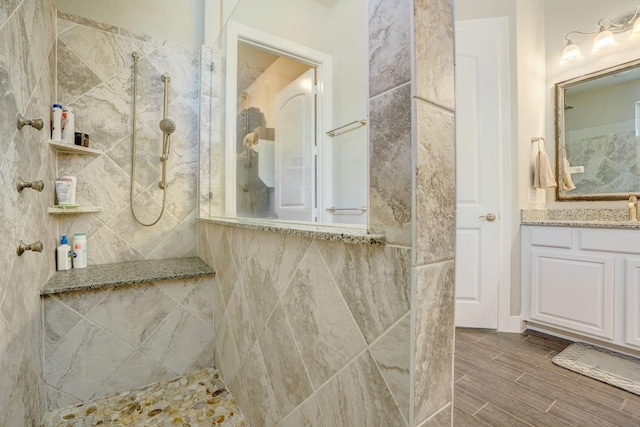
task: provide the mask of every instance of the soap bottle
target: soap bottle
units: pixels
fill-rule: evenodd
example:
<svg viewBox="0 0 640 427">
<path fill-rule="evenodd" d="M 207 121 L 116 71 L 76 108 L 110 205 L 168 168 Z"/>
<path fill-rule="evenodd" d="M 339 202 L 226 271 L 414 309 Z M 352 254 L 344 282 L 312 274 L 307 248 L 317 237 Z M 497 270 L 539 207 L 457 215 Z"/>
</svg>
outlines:
<svg viewBox="0 0 640 427">
<path fill-rule="evenodd" d="M 71 248 L 68 243 L 66 235 L 61 236 L 60 244 L 57 248 L 57 270 L 59 271 L 70 270 L 72 267 L 72 261 Z"/>
</svg>

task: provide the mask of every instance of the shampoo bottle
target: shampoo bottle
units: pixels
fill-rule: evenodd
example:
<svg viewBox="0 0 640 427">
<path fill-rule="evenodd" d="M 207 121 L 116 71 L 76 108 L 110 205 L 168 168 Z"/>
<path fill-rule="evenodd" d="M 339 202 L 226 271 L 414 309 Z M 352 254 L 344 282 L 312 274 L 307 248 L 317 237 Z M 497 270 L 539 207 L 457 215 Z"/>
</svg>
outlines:
<svg viewBox="0 0 640 427">
<path fill-rule="evenodd" d="M 61 142 L 62 138 L 62 106 L 59 104 L 53 104 L 52 108 L 51 125 L 51 140 L 58 142 Z"/>
<path fill-rule="evenodd" d="M 73 268 L 85 268 L 87 265 L 87 248 L 86 233 L 77 233 L 73 235 Z"/>
<path fill-rule="evenodd" d="M 63 143 L 71 145 L 74 145 L 75 131 L 75 127 L 73 110 L 69 107 L 70 108 L 63 109 L 62 118 L 61 138 Z"/>
<path fill-rule="evenodd" d="M 57 248 L 57 270 L 59 271 L 70 270 L 72 267 L 72 261 L 71 248 L 68 243 L 66 235 L 63 235 L 61 238 L 60 244 Z"/>
</svg>

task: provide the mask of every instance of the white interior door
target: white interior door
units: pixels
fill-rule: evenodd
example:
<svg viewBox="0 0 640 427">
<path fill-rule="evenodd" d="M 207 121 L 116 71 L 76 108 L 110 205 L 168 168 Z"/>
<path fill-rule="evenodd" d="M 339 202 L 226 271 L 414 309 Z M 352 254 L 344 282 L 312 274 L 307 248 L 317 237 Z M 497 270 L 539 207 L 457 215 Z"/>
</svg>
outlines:
<svg viewBox="0 0 640 427">
<path fill-rule="evenodd" d="M 315 132 L 315 98 L 313 90 L 315 70 L 310 69 L 276 94 L 275 168 L 275 211 L 278 219 L 302 221 L 314 221 L 315 182 L 315 160 L 314 156 Z"/>
<path fill-rule="evenodd" d="M 500 244 L 501 169 L 502 165 L 501 148 L 505 138 L 503 114 L 508 110 L 508 52 L 506 43 L 507 25 L 506 17 L 455 22 L 456 62 L 456 128 L 457 214 L 456 271 L 456 326 L 497 329 L 498 323 L 500 261 L 501 257 Z"/>
</svg>

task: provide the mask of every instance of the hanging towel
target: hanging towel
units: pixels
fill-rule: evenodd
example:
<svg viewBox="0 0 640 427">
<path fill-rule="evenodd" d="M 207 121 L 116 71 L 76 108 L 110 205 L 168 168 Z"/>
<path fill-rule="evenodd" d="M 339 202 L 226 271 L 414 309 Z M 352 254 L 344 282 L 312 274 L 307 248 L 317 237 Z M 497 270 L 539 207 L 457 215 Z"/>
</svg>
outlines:
<svg viewBox="0 0 640 427">
<path fill-rule="evenodd" d="M 543 138 L 537 138 L 538 146 L 538 152 L 536 156 L 534 174 L 534 188 L 540 189 L 557 187 L 557 184 L 555 180 L 554 174 L 551 168 L 548 156 L 545 149 Z"/>
<path fill-rule="evenodd" d="M 563 170 L 563 176 L 564 190 L 567 191 L 574 190 L 576 187 L 572 180 L 572 177 L 570 171 L 569 173 L 569 168 L 571 167 L 570 163 L 566 157 L 566 150 L 564 151 Z"/>
</svg>

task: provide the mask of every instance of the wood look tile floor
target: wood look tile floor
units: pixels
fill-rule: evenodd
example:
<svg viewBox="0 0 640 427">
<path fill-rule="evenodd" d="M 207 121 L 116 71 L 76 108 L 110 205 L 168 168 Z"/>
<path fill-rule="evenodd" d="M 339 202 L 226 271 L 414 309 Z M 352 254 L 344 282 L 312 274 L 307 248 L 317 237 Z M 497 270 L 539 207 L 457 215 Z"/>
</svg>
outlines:
<svg viewBox="0 0 640 427">
<path fill-rule="evenodd" d="M 550 360 L 571 342 L 532 331 L 519 334 L 467 329 L 457 329 L 455 354 L 454 427 L 490 426 L 494 427 L 535 426 L 547 426 L 551 427 L 574 426 L 587 427 L 640 426 L 640 396 L 633 394 L 554 365 Z"/>
</svg>

